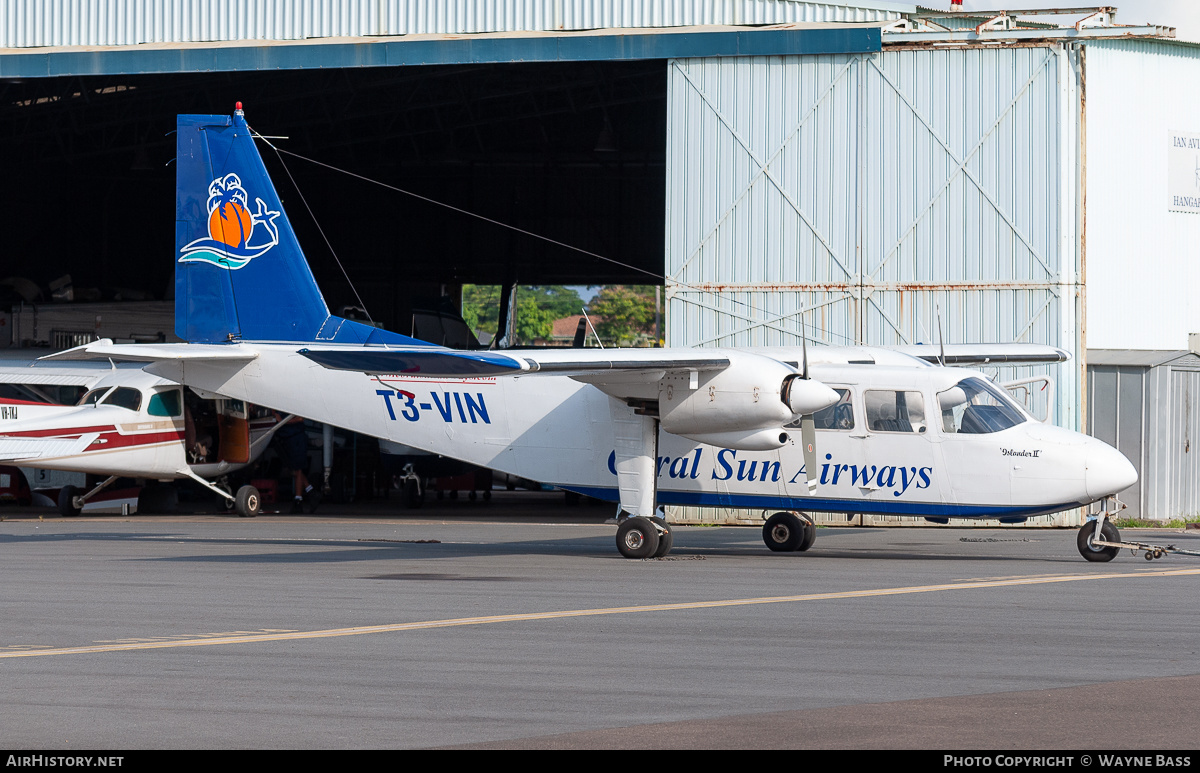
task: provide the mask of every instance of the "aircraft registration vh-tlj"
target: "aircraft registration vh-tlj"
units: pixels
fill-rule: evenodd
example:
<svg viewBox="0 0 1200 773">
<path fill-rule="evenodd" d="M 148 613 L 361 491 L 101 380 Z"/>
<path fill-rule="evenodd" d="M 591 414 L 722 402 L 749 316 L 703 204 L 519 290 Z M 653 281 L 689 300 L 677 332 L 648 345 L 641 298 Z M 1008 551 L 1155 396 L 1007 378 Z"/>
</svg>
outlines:
<svg viewBox="0 0 1200 773">
<path fill-rule="evenodd" d="M 1137 482 L 1136 472 L 1124 455 L 1097 439 L 1035 420 L 1002 388 L 977 371 L 945 364 L 1059 362 L 1069 355 L 1053 347 L 1019 344 L 892 348 L 811 346 L 737 349 L 543 349 L 468 351 L 451 349 L 334 316 L 327 308 L 263 163 L 239 104 L 232 116 L 180 115 L 177 137 L 176 333 L 189 344 L 116 344 L 104 339 L 52 356 L 67 359 L 99 357 L 147 362 L 146 370 L 173 381 L 618 503 L 617 548 L 627 558 L 663 556 L 672 548 L 673 532 L 658 506 L 686 505 L 775 509 L 762 530 L 771 551 L 808 550 L 816 528 L 805 511 L 921 516 L 934 521 L 991 518 L 1012 522 L 1104 501 Z M 1078 533 L 1079 552 L 1090 561 L 1108 561 L 1117 554 L 1119 537 L 1104 507 Z"/>
</svg>

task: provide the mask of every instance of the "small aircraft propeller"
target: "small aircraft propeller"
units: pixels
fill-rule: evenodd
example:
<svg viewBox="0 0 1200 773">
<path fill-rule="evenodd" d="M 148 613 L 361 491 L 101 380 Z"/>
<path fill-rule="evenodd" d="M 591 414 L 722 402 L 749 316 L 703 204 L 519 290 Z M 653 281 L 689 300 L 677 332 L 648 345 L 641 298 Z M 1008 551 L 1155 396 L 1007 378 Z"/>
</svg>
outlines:
<svg viewBox="0 0 1200 773">
<path fill-rule="evenodd" d="M 801 432 L 803 447 L 803 454 L 809 495 L 814 496 L 816 492 L 817 480 L 816 473 L 817 465 L 815 423 L 815 418 L 813 413 L 802 414 L 801 421 Z M 801 313 L 801 320 L 803 367 L 802 378 L 808 380 L 810 376 L 807 347 L 807 335 L 803 315 Z"/>
<path fill-rule="evenodd" d="M 820 382 L 811 379 L 807 348 L 807 333 L 801 315 L 802 339 L 802 354 L 801 373 L 790 382 L 786 401 L 794 413 L 799 415 L 804 459 L 809 495 L 815 495 L 817 482 L 816 472 L 817 464 L 815 422 L 815 412 L 837 402 L 836 393 Z M 807 382 L 804 388 L 800 388 L 796 381 Z"/>
</svg>

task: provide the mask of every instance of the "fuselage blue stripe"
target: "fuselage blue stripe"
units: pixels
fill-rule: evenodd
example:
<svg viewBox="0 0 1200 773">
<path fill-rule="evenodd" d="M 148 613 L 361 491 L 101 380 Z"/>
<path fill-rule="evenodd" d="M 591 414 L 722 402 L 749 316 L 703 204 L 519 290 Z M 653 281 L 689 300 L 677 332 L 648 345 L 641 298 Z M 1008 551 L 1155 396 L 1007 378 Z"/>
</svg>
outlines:
<svg viewBox="0 0 1200 773">
<path fill-rule="evenodd" d="M 1058 512 L 1080 506 L 1075 502 L 1047 505 L 1017 506 L 963 505 L 923 502 L 885 502 L 881 501 L 741 494 L 719 494 L 707 492 L 660 491 L 657 495 L 657 503 L 665 505 L 755 508 L 863 514 L 924 517 L 980 518 L 1005 518 L 1028 517 Z M 619 501 L 619 492 L 615 488 L 560 485 L 558 487 L 598 499 L 615 502 Z"/>
</svg>

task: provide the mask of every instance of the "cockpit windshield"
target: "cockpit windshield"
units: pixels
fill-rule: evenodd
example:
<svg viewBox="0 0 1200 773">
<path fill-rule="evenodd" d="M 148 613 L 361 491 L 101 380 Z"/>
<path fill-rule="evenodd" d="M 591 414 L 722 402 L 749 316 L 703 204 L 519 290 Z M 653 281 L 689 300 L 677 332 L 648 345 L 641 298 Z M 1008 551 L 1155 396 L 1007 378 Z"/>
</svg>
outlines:
<svg viewBox="0 0 1200 773">
<path fill-rule="evenodd" d="M 967 377 L 949 389 L 939 393 L 937 397 L 942 416 L 943 431 L 948 434 L 987 434 L 1001 431 L 1029 420 L 1005 392 L 983 379 L 976 377 Z"/>
<path fill-rule="evenodd" d="M 141 401 L 141 391 L 128 387 L 103 387 L 89 391 L 76 404 L 81 406 L 98 404 L 107 405 L 113 405 L 135 411 L 139 409 Z"/>
</svg>

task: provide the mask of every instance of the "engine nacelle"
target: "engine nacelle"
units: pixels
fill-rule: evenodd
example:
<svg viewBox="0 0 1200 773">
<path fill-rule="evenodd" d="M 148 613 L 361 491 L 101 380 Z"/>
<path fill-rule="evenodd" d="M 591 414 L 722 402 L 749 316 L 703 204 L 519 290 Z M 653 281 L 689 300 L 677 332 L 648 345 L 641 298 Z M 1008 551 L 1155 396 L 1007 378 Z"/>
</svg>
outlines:
<svg viewBox="0 0 1200 773">
<path fill-rule="evenodd" d="M 799 418 L 800 414 L 813 413 L 838 401 L 838 394 L 820 382 L 798 378 L 794 369 L 774 359 L 753 353 L 730 351 L 730 367 L 711 373 L 667 375 L 660 381 L 658 406 L 662 430 L 705 443 L 743 450 L 767 450 L 780 447 L 787 442 L 787 434 L 783 427 Z"/>
<path fill-rule="evenodd" d="M 778 449 L 790 442 L 790 436 L 787 430 L 772 428 L 743 432 L 732 432 L 686 435 L 689 439 L 712 446 L 747 451 L 766 451 Z"/>
</svg>

